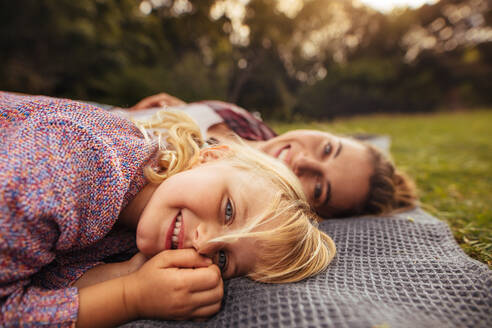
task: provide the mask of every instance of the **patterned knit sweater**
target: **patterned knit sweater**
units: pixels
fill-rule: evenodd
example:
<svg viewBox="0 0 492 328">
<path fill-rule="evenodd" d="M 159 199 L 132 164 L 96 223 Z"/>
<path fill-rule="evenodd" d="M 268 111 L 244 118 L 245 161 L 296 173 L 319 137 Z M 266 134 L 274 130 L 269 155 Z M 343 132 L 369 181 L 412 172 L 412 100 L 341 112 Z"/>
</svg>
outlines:
<svg viewBox="0 0 492 328">
<path fill-rule="evenodd" d="M 83 273 L 108 257 L 135 250 L 135 232 L 113 228 L 119 213 L 145 184 L 142 168 L 150 163 L 157 149 L 156 144 L 148 145 L 139 131 L 131 122 L 93 106 L 63 99 L 21 96 L 0 92 L 0 304 L 1 308 L 0 327 L 24 325 L 72 326 L 76 323 L 78 308 L 78 289 L 71 286 Z"/>
</svg>

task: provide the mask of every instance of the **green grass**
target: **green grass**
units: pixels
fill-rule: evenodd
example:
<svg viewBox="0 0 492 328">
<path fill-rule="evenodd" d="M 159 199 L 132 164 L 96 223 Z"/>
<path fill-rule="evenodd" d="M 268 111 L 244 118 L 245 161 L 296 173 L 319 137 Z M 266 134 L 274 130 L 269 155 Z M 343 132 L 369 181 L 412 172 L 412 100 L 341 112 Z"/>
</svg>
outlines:
<svg viewBox="0 0 492 328">
<path fill-rule="evenodd" d="M 457 241 L 467 254 L 476 259 L 487 264 L 492 270 L 492 110 L 475 110 L 473 111 L 451 112 L 421 115 L 379 115 L 337 120 L 333 122 L 299 123 L 294 124 L 276 123 L 271 124 L 278 133 L 293 129 L 306 128 L 323 130 L 335 133 L 349 134 L 361 132 L 383 134 L 389 135 L 392 140 L 391 152 L 397 165 L 416 180 L 423 208 L 449 224 Z"/>
</svg>

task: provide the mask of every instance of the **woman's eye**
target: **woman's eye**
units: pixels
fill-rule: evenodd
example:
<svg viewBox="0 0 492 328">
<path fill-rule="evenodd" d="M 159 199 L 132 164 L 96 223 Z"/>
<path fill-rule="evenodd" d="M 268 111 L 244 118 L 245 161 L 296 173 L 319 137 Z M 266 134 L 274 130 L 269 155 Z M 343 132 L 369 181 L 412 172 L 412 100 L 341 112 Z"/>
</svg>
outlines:
<svg viewBox="0 0 492 328">
<path fill-rule="evenodd" d="M 234 214 L 234 210 L 231 202 L 228 198 L 227 203 L 225 209 L 225 222 L 226 224 L 230 224 L 230 223 L 233 219 Z"/>
<path fill-rule="evenodd" d="M 227 267 L 227 257 L 224 251 L 222 250 L 221 249 L 218 253 L 217 265 L 220 269 L 223 274 L 226 271 Z"/>
<path fill-rule="evenodd" d="M 319 199 L 319 198 L 321 195 L 322 191 L 322 187 L 321 183 L 317 182 L 314 189 L 314 199 Z"/>
<path fill-rule="evenodd" d="M 329 143 L 324 147 L 323 151 L 324 155 L 328 155 L 330 154 L 332 150 L 332 146 L 331 143 Z"/>
</svg>

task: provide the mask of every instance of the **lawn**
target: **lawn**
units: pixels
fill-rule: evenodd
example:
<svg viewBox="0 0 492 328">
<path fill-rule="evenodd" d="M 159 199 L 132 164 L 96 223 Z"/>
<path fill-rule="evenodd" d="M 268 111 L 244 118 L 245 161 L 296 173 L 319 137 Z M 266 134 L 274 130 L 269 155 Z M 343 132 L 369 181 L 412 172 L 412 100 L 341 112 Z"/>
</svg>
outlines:
<svg viewBox="0 0 492 328">
<path fill-rule="evenodd" d="M 397 165 L 416 180 L 423 208 L 449 224 L 457 241 L 467 254 L 476 259 L 487 264 L 492 270 L 492 110 L 475 110 L 471 111 L 450 112 L 421 115 L 378 115 L 336 120 L 332 122 L 311 122 L 291 124 L 271 122 L 275 130 L 280 133 L 292 129 L 306 128 L 323 130 L 336 133 L 348 134 L 363 132 L 389 135 L 392 140 L 391 152 Z"/>
</svg>

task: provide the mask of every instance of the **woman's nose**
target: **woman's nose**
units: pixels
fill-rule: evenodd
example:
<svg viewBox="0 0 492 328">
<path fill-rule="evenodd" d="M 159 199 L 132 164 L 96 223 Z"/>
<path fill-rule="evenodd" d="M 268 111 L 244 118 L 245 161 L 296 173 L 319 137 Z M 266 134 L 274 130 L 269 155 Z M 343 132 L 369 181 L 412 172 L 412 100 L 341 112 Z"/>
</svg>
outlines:
<svg viewBox="0 0 492 328">
<path fill-rule="evenodd" d="M 294 168 L 294 172 L 297 176 L 301 176 L 305 174 L 312 173 L 317 173 L 321 171 L 321 164 L 317 159 L 313 159 L 312 157 L 303 154 L 298 157 L 295 164 Z"/>
</svg>

